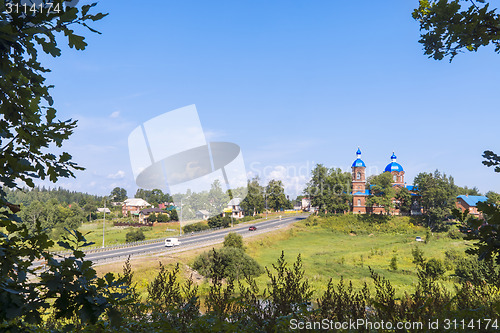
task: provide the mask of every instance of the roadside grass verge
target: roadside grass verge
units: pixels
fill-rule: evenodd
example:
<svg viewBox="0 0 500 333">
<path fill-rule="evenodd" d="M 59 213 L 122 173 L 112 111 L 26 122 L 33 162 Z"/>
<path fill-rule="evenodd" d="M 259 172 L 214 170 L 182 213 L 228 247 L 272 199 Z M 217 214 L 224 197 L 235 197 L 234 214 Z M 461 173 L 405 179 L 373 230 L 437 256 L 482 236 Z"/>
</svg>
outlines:
<svg viewBox="0 0 500 333">
<path fill-rule="evenodd" d="M 113 226 L 113 221 L 106 220 L 104 234 L 105 242 L 105 246 L 108 246 L 126 243 L 126 233 L 132 230 L 138 229 L 138 227 Z M 179 226 L 178 222 L 168 222 L 156 225 L 152 227 L 140 227 L 144 234 L 147 240 L 174 236 L 179 234 Z M 87 241 L 96 243 L 90 247 L 102 246 L 103 236 L 103 220 L 95 220 L 94 222 L 82 224 L 78 230 L 83 234 L 84 234 Z M 57 245 L 57 241 L 52 250 L 64 250 Z M 167 229 L 171 229 L 168 232 Z"/>
</svg>

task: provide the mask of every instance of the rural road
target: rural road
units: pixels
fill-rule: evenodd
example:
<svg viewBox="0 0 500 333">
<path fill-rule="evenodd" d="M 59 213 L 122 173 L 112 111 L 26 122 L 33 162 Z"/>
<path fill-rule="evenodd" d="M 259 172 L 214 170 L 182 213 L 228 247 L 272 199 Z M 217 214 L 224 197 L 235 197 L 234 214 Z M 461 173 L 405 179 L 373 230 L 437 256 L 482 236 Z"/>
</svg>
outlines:
<svg viewBox="0 0 500 333">
<path fill-rule="evenodd" d="M 164 254 L 180 252 L 197 248 L 204 247 L 219 243 L 223 241 L 225 236 L 230 232 L 235 232 L 242 235 L 243 237 L 270 232 L 306 218 L 306 214 L 301 216 L 283 217 L 282 219 L 276 218 L 252 224 L 251 222 L 240 225 L 230 228 L 220 229 L 215 231 L 207 232 L 191 235 L 190 234 L 179 237 L 180 246 L 166 248 L 164 242 L 145 244 L 96 252 L 86 253 L 85 259 L 93 261 L 95 264 L 108 263 L 116 261 L 121 261 L 125 259 L 129 256 L 134 256 L 152 254 Z M 257 231 L 248 231 L 248 227 L 255 224 Z"/>
</svg>

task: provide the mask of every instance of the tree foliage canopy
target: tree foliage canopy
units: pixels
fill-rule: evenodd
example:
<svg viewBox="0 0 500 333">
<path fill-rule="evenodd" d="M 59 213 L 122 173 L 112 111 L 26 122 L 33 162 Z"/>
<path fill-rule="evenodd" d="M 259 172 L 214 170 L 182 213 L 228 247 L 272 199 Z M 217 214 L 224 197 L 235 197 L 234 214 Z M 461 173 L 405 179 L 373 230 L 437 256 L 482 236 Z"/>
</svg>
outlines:
<svg viewBox="0 0 500 333">
<path fill-rule="evenodd" d="M 468 249 L 467 252 L 476 255 L 481 260 L 496 260 L 497 264 L 500 264 L 500 208 L 497 202 L 500 198 L 498 194 L 494 192 L 488 192 L 489 196 L 487 202 L 479 202 L 477 205 L 478 210 L 483 216 L 483 218 L 474 217 L 463 214 L 458 210 L 454 210 L 454 214 L 461 222 L 460 230 L 465 234 L 465 239 L 476 240 L 475 247 Z M 494 166 L 494 172 L 500 172 L 500 157 L 491 151 L 485 151 L 483 156 L 486 160 L 482 163 L 490 167 Z"/>
<path fill-rule="evenodd" d="M 451 215 L 452 210 L 455 206 L 457 190 L 453 177 L 442 174 L 437 170 L 433 173 L 420 173 L 415 177 L 414 184 L 417 192 L 420 196 L 421 205 L 424 209 L 424 213 L 427 218 L 428 226 L 433 229 L 443 227 L 442 223 L 445 218 Z"/>
<path fill-rule="evenodd" d="M 248 180 L 247 189 L 248 187 L 248 192 L 246 196 L 240 204 L 241 208 L 244 210 L 246 215 L 259 213 L 263 211 L 265 207 L 264 188 L 260 185 L 260 181 L 258 175 L 251 180 Z"/>
<path fill-rule="evenodd" d="M 339 168 L 332 168 L 330 169 L 318 163 L 312 171 L 311 179 L 310 179 L 304 192 L 311 198 L 311 205 L 318 208 L 321 211 L 325 211 L 339 213 L 344 212 L 349 210 L 349 204 L 351 200 L 351 195 L 349 194 L 351 190 L 351 174 L 348 172 L 344 172 Z"/>
<path fill-rule="evenodd" d="M 73 176 L 73 171 L 83 169 L 71 161 L 71 155 L 65 152 L 56 154 L 48 148 L 59 147 L 69 137 L 76 125 L 76 121 L 71 120 L 61 121 L 56 118 L 56 112 L 45 76 L 50 70 L 42 66 L 38 55 L 40 51 L 57 58 L 61 53 L 56 36 L 64 35 L 70 47 L 82 51 L 87 45 L 83 36 L 77 35 L 71 27 L 79 25 L 96 32 L 86 24 L 90 21 L 98 21 L 107 15 L 101 13 L 91 14 L 90 10 L 97 4 L 86 5 L 79 7 L 70 6 L 67 0 L 51 0 L 53 6 L 58 6 L 59 11 L 26 12 L 22 10 L 8 12 L 5 6 L 14 4 L 22 7 L 24 1 L 14 0 L 0 2 L 0 228 L 0 252 L 3 258 L 0 262 L 0 320 L 4 331 L 22 330 L 16 322 L 9 326 L 12 321 L 38 324 L 51 314 L 55 320 L 62 319 L 74 324 L 95 323 L 104 312 L 113 317 L 113 309 L 126 295 L 121 292 L 122 282 L 109 274 L 101 278 L 97 277 L 90 261 L 85 261 L 80 247 L 88 245 L 81 233 L 74 231 L 57 243 L 71 253 L 64 258 L 56 258 L 48 249 L 54 244 L 42 230 L 37 215 L 42 203 L 33 201 L 29 218 L 35 217 L 35 224 L 32 232 L 14 215 L 21 207 L 8 202 L 5 189 L 19 188 L 23 183 L 33 188 L 35 179 L 48 179 L 54 182 L 60 178 Z M 35 259 L 45 259 L 47 269 L 41 272 L 32 265 Z M 73 209 L 61 211 L 62 215 L 78 213 L 81 209 L 76 203 Z"/>
<path fill-rule="evenodd" d="M 500 53 L 500 16 L 496 11 L 498 9 L 491 9 L 488 3 L 483 0 L 473 0 L 469 1 L 459 0 L 420 0 L 418 8 L 414 10 L 412 15 L 415 20 L 419 21 L 420 25 L 420 30 L 425 32 L 421 34 L 421 38 L 419 41 L 424 47 L 424 53 L 430 57 L 439 60 L 449 56 L 451 61 L 459 52 L 470 51 L 477 51 L 481 46 L 494 45 L 496 53 Z"/>
<path fill-rule="evenodd" d="M 57 155 L 47 150 L 50 145 L 61 147 L 64 140 L 68 139 L 76 125 L 76 121 L 71 120 L 61 121 L 56 118 L 56 111 L 49 91 L 52 86 L 47 84 L 44 75 L 51 71 L 40 63 L 38 53 L 41 51 L 54 57 L 61 56 L 61 50 L 57 43 L 56 35 L 64 34 L 70 47 L 83 51 L 87 45 L 83 36 L 78 35 L 70 27 L 74 25 L 82 25 L 95 32 L 92 28 L 88 27 L 87 22 L 101 20 L 106 14 L 91 14 L 89 10 L 97 4 L 81 6 L 81 8 L 66 6 L 64 0 L 56 0 L 52 3 L 60 6 L 60 12 L 40 12 L 34 15 L 20 11 L 12 11 L 9 15 L 6 10 L 6 2 L 0 3 L 0 157 L 0 181 L 7 187 L 15 187 L 20 180 L 33 188 L 33 178 L 48 179 L 55 182 L 59 177 L 73 176 L 73 170 L 82 170 L 71 159 L 71 155 L 65 152 Z M 23 1 L 17 0 L 10 3 L 22 5 Z"/>
<path fill-rule="evenodd" d="M 395 190 L 392 184 L 392 176 L 390 172 L 385 172 L 379 175 L 372 176 L 368 179 L 368 183 L 370 187 L 371 194 L 367 200 L 367 205 L 372 206 L 379 206 L 383 207 L 387 214 L 394 205 L 392 200 L 395 196 Z"/>
</svg>

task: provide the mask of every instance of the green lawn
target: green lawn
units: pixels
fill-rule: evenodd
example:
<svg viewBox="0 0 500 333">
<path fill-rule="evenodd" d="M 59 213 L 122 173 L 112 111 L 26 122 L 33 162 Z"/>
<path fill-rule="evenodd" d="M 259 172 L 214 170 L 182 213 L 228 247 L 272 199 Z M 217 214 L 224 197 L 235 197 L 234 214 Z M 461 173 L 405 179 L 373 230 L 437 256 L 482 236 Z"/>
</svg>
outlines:
<svg viewBox="0 0 500 333">
<path fill-rule="evenodd" d="M 328 281 L 331 277 L 337 283 L 342 276 L 346 280 L 352 280 L 354 287 L 361 287 L 364 282 L 371 284 L 369 268 L 389 279 L 399 294 L 413 291 L 417 280 L 415 265 L 413 263 L 412 249 L 416 246 L 423 250 L 425 257 L 444 259 L 446 250 L 453 249 L 463 251 L 467 246 L 466 242 L 460 239 L 450 239 L 446 233 L 439 234 L 435 233 L 427 244 L 415 241 L 415 236 L 420 236 L 425 240 L 426 228 L 409 225 L 407 218 L 396 218 L 391 227 L 385 224 L 375 225 L 371 233 L 363 232 L 363 226 L 359 224 L 357 234 L 339 231 L 329 227 L 327 223 L 314 226 L 299 223 L 288 231 L 286 235 L 276 236 L 274 241 L 273 236 L 247 243 L 248 253 L 262 265 L 271 268 L 283 250 L 287 261 L 291 266 L 300 252 L 307 278 L 314 289 L 320 293 L 325 289 Z M 259 286 L 263 288 L 268 280 L 267 273 L 258 278 Z M 397 270 L 393 271 L 388 267 L 393 256 L 397 257 Z M 444 280 L 443 284 L 449 287 L 453 284 Z M 447 275 L 453 273 L 449 271 Z"/>
</svg>

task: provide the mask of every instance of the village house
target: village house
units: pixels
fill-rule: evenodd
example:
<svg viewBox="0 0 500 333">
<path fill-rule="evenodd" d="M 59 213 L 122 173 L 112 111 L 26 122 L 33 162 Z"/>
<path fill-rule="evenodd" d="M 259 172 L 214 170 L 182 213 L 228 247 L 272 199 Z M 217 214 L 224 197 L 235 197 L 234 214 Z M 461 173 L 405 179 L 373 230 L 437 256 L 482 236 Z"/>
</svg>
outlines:
<svg viewBox="0 0 500 333">
<path fill-rule="evenodd" d="M 456 204 L 457 208 L 461 210 L 463 212 L 468 210 L 469 214 L 475 217 L 482 218 L 482 214 L 478 211 L 477 206 L 478 202 L 484 202 L 488 200 L 488 198 L 484 196 L 480 196 L 458 195 Z"/>
<path fill-rule="evenodd" d="M 129 198 L 131 199 L 127 199 L 123 202 L 122 209 L 122 213 L 124 217 L 128 216 L 129 215 L 139 217 L 139 215 L 140 211 L 152 205 L 150 205 L 150 204 L 143 199 L 139 198 Z"/>
<path fill-rule="evenodd" d="M 142 209 L 139 213 L 139 223 L 144 223 L 149 222 L 149 216 L 153 213 L 157 215 L 160 214 L 169 214 L 160 208 L 145 208 L 147 209 Z"/>
<path fill-rule="evenodd" d="M 198 210 L 196 213 L 196 218 L 199 219 L 206 220 L 210 217 L 210 213 L 206 210 Z"/>
<path fill-rule="evenodd" d="M 244 217 L 244 213 L 242 207 L 241 209 L 240 204 L 242 200 L 241 198 L 232 198 L 234 199 L 230 200 L 227 206 L 228 207 L 224 209 L 224 216 L 228 215 L 234 218 L 240 218 Z"/>
</svg>

